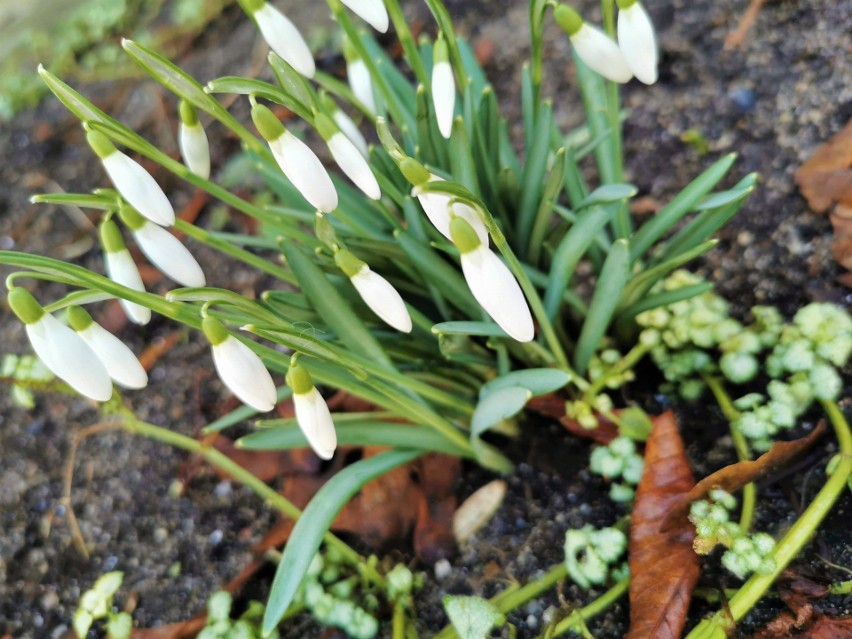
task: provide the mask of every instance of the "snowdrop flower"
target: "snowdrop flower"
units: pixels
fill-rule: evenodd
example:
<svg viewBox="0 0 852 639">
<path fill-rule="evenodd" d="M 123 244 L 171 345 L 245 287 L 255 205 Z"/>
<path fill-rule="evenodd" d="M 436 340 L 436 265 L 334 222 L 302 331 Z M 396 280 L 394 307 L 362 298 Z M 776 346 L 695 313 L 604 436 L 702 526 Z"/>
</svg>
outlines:
<svg viewBox="0 0 852 639">
<path fill-rule="evenodd" d="M 406 305 L 397 290 L 382 276 L 372 271 L 368 265 L 353 255 L 350 251 L 343 249 L 335 252 L 335 261 L 340 269 L 345 273 L 363 300 L 385 323 L 402 332 L 409 333 L 412 329 L 412 321 Z"/>
<path fill-rule="evenodd" d="M 463 273 L 470 289 L 475 298 L 488 314 L 508 335 L 520 342 L 530 342 L 534 337 L 534 327 L 532 317 L 524 295 L 517 281 L 508 268 L 497 256 L 482 243 L 474 230 L 466 220 L 460 217 L 454 217 L 451 222 L 451 232 L 453 240 L 461 255 L 461 264 Z"/>
<path fill-rule="evenodd" d="M 138 163 L 126 155 L 118 151 L 109 139 L 102 133 L 95 131 L 88 131 L 87 138 L 89 145 L 101 160 L 103 166 L 115 187 L 124 199 L 137 209 L 143 216 L 153 222 L 164 226 L 173 225 L 175 221 L 174 210 L 165 194 L 150 174 Z"/>
<path fill-rule="evenodd" d="M 438 127 L 443 137 L 448 140 L 451 135 L 456 96 L 454 76 L 449 60 L 448 46 L 442 36 L 435 44 L 433 53 L 432 86 L 431 84 L 433 102 L 437 118 Z"/>
<path fill-rule="evenodd" d="M 104 250 L 104 259 L 106 271 L 109 278 L 125 287 L 141 292 L 145 292 L 145 288 L 137 267 L 130 253 L 125 246 L 120 230 L 114 222 L 107 220 L 102 223 L 99 230 L 101 243 Z M 151 319 L 151 310 L 146 307 L 124 299 L 118 299 L 129 320 L 140 325 L 146 325 Z"/>
<path fill-rule="evenodd" d="M 33 349 L 45 365 L 59 378 L 69 384 L 74 390 L 91 399 L 102 402 L 109 400 L 112 395 L 112 383 L 106 369 L 87 343 L 76 333 L 44 310 L 27 290 L 19 287 L 13 287 L 8 294 L 8 303 L 15 314 L 25 325 L 25 329 Z"/>
<path fill-rule="evenodd" d="M 298 357 L 294 355 L 291 359 L 290 366 L 286 376 L 287 385 L 293 390 L 293 400 L 297 422 L 311 447 L 320 458 L 327 460 L 332 458 L 337 445 L 337 436 L 329 409 L 324 399 L 314 385 L 309 373 L 298 361 Z"/>
<path fill-rule="evenodd" d="M 132 207 L 125 205 L 119 209 L 119 216 L 126 226 L 130 229 L 139 248 L 156 268 L 175 281 L 187 287 L 203 287 L 206 283 L 206 279 L 200 266 L 186 247 L 173 235 L 168 231 L 147 221 Z"/>
<path fill-rule="evenodd" d="M 389 25 L 389 16 L 382 0 L 341 0 L 343 4 L 350 8 L 356 14 L 378 31 L 382 33 L 386 33 Z"/>
<path fill-rule="evenodd" d="M 368 110 L 371 114 L 377 114 L 377 109 L 370 72 L 365 62 L 358 54 L 347 38 L 343 43 L 343 51 L 347 66 L 347 76 L 349 85 L 355 96 Z"/>
<path fill-rule="evenodd" d="M 256 127 L 267 142 L 279 166 L 285 175 L 306 200 L 320 211 L 329 213 L 338 207 L 338 194 L 328 174 L 320 161 L 307 145 L 288 131 L 267 106 L 255 105 L 252 109 L 252 117 Z"/>
<path fill-rule="evenodd" d="M 195 108 L 185 100 L 181 100 L 179 107 L 180 122 L 179 127 L 179 144 L 181 155 L 190 171 L 207 180 L 210 175 L 210 156 L 208 139 L 204 130 L 198 119 Z"/>
<path fill-rule="evenodd" d="M 202 323 L 202 330 L 210 344 L 216 371 L 223 384 L 235 394 L 242 402 L 260 412 L 266 412 L 272 410 L 277 402 L 276 387 L 268 371 L 257 354 L 246 345 L 228 332 L 221 322 L 208 316 Z"/>
<path fill-rule="evenodd" d="M 611 38 L 598 28 L 585 23 L 580 15 L 572 8 L 561 3 L 554 11 L 554 16 L 557 22 L 567 34 L 577 54 L 586 65 L 606 79 L 619 83 L 627 83 L 632 77 L 632 71 L 618 45 Z"/>
<path fill-rule="evenodd" d="M 374 200 L 379 200 L 381 196 L 381 191 L 378 183 L 367 161 L 355 145 L 333 122 L 328 116 L 321 113 L 315 117 L 315 127 L 325 141 L 333 158 L 340 168 L 365 195 Z"/>
<path fill-rule="evenodd" d="M 369 158 L 369 150 L 367 142 L 363 135 L 353 121 L 327 94 L 323 93 L 320 98 L 323 108 L 331 117 L 340 130 L 355 144 L 359 151 L 365 158 Z"/>
<path fill-rule="evenodd" d="M 309 78 L 314 76 L 316 68 L 310 49 L 299 31 L 289 19 L 271 4 L 262 0 L 245 0 L 241 3 L 254 19 L 264 39 L 270 48 L 302 75 Z"/>
<path fill-rule="evenodd" d="M 431 173 L 417 161 L 406 157 L 400 164 L 400 168 L 405 176 L 414 186 L 411 192 L 412 196 L 417 198 L 431 223 L 443 236 L 452 241 L 450 230 L 450 222 L 452 216 L 464 218 L 474 230 L 482 244 L 488 246 L 488 230 L 476 211 L 464 203 L 458 202 L 452 202 L 450 196 L 439 193 L 422 192 L 419 186 L 428 182 L 443 181 L 443 179 Z"/>
<path fill-rule="evenodd" d="M 635 76 L 642 82 L 649 85 L 654 84 L 658 77 L 658 51 L 654 28 L 649 15 L 642 4 L 636 0 L 618 0 L 619 9 L 617 24 L 618 44 L 627 63 Z"/>
<path fill-rule="evenodd" d="M 67 312 L 68 322 L 72 329 L 85 341 L 105 367 L 109 375 L 116 384 L 129 389 L 137 389 L 144 388 L 148 383 L 148 376 L 142 365 L 130 349 L 118 338 L 95 322 L 85 310 L 77 306 L 71 306 Z"/>
</svg>

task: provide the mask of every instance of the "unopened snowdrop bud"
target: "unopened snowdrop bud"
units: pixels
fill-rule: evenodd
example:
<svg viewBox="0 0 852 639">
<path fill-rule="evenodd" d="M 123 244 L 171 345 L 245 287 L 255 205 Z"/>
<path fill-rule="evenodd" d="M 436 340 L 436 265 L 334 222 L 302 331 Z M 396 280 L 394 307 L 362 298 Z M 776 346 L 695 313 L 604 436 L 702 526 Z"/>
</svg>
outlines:
<svg viewBox="0 0 852 639">
<path fill-rule="evenodd" d="M 389 26 L 389 17 L 386 9 L 383 0 L 340 0 L 350 9 L 379 32 L 386 33 Z"/>
<path fill-rule="evenodd" d="M 114 186 L 125 200 L 138 209 L 141 214 L 154 223 L 166 226 L 174 224 L 175 220 L 174 210 L 167 197 L 151 175 L 138 163 L 118 150 L 102 132 L 88 131 L 87 138 L 89 145 L 101 160 L 103 166 Z"/>
<path fill-rule="evenodd" d="M 179 107 L 180 122 L 179 127 L 179 145 L 182 157 L 189 170 L 206 180 L 210 175 L 210 156 L 208 138 L 197 116 L 195 108 L 187 101 L 181 100 Z"/>
<path fill-rule="evenodd" d="M 431 86 L 433 102 L 436 114 L 438 126 L 442 136 L 446 139 L 450 138 L 455 107 L 456 94 L 454 76 L 449 60 L 448 46 L 442 36 L 435 44 L 433 54 L 432 84 Z"/>
<path fill-rule="evenodd" d="M 237 396 L 242 402 L 260 412 L 266 412 L 273 409 L 277 400 L 275 383 L 258 355 L 242 342 L 228 332 L 222 323 L 215 318 L 207 317 L 202 321 L 202 329 L 211 346 L 214 363 L 217 373 L 223 384 Z"/>
<path fill-rule="evenodd" d="M 658 77 L 658 49 L 653 24 L 644 6 L 638 0 L 617 0 L 619 7 L 617 26 L 618 44 L 627 63 L 635 76 L 642 82 L 649 85 L 654 84 Z"/>
<path fill-rule="evenodd" d="M 618 83 L 627 83 L 632 77 L 632 72 L 619 47 L 611 38 L 598 28 L 587 24 L 577 12 L 568 5 L 559 4 L 553 13 L 557 22 L 567 34 L 578 55 L 586 65 L 605 78 Z"/>
<path fill-rule="evenodd" d="M 8 303 L 12 310 L 23 323 L 33 349 L 45 365 L 57 376 L 82 395 L 97 401 L 108 401 L 112 395 L 112 383 L 107 370 L 92 350 L 78 334 L 45 311 L 27 290 L 19 287 L 13 287 L 8 294 Z"/>
<path fill-rule="evenodd" d="M 139 248 L 156 268 L 175 281 L 187 287 L 203 287 L 206 283 L 206 279 L 200 266 L 187 248 L 173 235 L 168 231 L 145 220 L 136 210 L 124 204 L 119 210 L 119 216 L 124 224 L 130 229 Z"/>
<path fill-rule="evenodd" d="M 295 25 L 283 14 L 270 3 L 263 0 L 246 0 L 241 4 L 250 12 L 269 47 L 295 69 L 299 73 L 309 78 L 313 77 L 315 73 L 315 63 L 309 47 Z"/>
<path fill-rule="evenodd" d="M 365 195 L 374 200 L 379 200 L 381 196 L 381 189 L 367 161 L 355 145 L 333 122 L 328 116 L 321 113 L 315 117 L 315 126 L 325 141 L 333 158 L 340 168 Z"/>
<path fill-rule="evenodd" d="M 353 121 L 327 94 L 323 93 L 320 98 L 323 108 L 326 113 L 330 114 L 335 123 L 340 129 L 356 146 L 361 153 L 365 158 L 369 157 L 369 148 L 366 140 L 361 132 Z"/>
<path fill-rule="evenodd" d="M 347 250 L 343 249 L 335 253 L 335 261 L 340 269 L 347 275 L 363 300 L 385 323 L 402 332 L 409 333 L 412 329 L 412 321 L 406 305 L 398 292 L 385 278 L 371 270 L 369 266 Z"/>
<path fill-rule="evenodd" d="M 69 325 L 90 347 L 106 369 L 109 375 L 115 383 L 125 388 L 134 389 L 144 388 L 148 383 L 148 377 L 146 371 L 131 350 L 119 339 L 114 335 L 95 322 L 85 310 L 77 306 L 71 306 L 66 313 Z"/>
<path fill-rule="evenodd" d="M 460 253 L 462 270 L 469 287 L 476 300 L 496 323 L 510 336 L 520 342 L 530 342 L 534 337 L 534 325 L 528 305 L 519 284 L 506 265 L 490 250 L 482 243 L 471 225 L 462 217 L 454 217 L 450 224 L 452 239 Z"/>
<path fill-rule="evenodd" d="M 259 104 L 252 107 L 252 118 L 257 129 L 268 143 L 275 159 L 284 174 L 308 202 L 322 212 L 332 212 L 338 206 L 338 194 L 325 168 L 310 148 L 287 130 L 269 108 Z"/>
<path fill-rule="evenodd" d="M 102 223 L 99 230 L 101 243 L 104 250 L 104 257 L 105 267 L 108 277 L 117 283 L 134 290 L 145 293 L 145 288 L 137 267 L 130 253 L 125 246 L 120 230 L 114 222 L 109 220 Z M 118 299 L 129 320 L 140 325 L 146 325 L 151 320 L 151 310 L 146 307 L 124 299 Z"/>
<path fill-rule="evenodd" d="M 347 38 L 343 43 L 343 51 L 347 66 L 347 76 L 349 85 L 355 96 L 372 114 L 377 114 L 377 108 L 374 97 L 372 81 L 369 70 L 364 60 L 360 57 Z"/>
<path fill-rule="evenodd" d="M 314 385 L 309 373 L 298 361 L 298 356 L 293 356 L 286 377 L 287 384 L 293 390 L 293 401 L 297 422 L 314 452 L 321 458 L 327 460 L 332 458 L 337 445 L 337 436 L 329 409 L 324 399 Z"/>
</svg>

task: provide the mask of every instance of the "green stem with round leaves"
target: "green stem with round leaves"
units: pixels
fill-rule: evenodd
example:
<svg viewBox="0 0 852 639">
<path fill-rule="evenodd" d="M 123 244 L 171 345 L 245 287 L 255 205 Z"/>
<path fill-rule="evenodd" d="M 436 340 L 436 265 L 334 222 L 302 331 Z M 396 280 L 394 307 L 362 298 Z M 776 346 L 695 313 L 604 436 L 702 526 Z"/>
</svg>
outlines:
<svg viewBox="0 0 852 639">
<path fill-rule="evenodd" d="M 642 358 L 650 351 L 651 347 L 641 342 L 639 342 L 623 357 L 617 362 L 600 377 L 592 382 L 588 389 L 585 391 L 583 399 L 588 404 L 593 404 L 595 396 L 603 390 L 609 380 L 635 367 Z"/>
</svg>

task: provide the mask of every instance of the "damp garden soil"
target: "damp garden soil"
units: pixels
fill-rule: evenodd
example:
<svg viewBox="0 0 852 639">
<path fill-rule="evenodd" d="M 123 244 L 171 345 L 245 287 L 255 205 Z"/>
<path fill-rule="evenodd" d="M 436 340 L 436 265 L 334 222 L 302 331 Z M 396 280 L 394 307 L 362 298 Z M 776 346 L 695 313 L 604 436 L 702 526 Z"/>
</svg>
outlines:
<svg viewBox="0 0 852 639">
<path fill-rule="evenodd" d="M 852 114 L 852 66 L 841 64 L 852 27 L 852 9 L 846 2 L 784 1 L 766 4 L 740 50 L 722 52 L 723 40 L 741 18 L 746 2 L 731 0 L 706 3 L 648 1 L 662 45 L 661 81 L 653 87 L 630 85 L 622 93 L 630 114 L 624 131 L 627 178 L 646 196 L 663 202 L 718 156 L 735 150 L 741 155 L 731 179 L 757 170 L 761 183 L 738 217 L 720 234 L 721 244 L 696 266 L 734 306 L 741 317 L 753 303 L 775 303 L 788 315 L 808 301 L 829 301 L 849 306 L 849 292 L 834 281 L 839 272 L 830 255 L 831 226 L 809 212 L 793 183 L 793 172 L 818 144 L 840 129 Z M 184 453 L 118 432 L 104 432 L 83 441 L 77 455 L 71 500 L 92 555 L 86 560 L 73 545 L 62 497 L 62 476 L 74 434 L 99 418 L 86 402 L 50 394 L 40 394 L 32 412 L 13 406 L 6 386 L 0 396 L 0 637 L 44 639 L 65 636 L 79 595 L 105 570 L 125 571 L 123 594 L 134 592 L 137 625 L 147 627 L 180 621 L 202 610 L 208 595 L 235 575 L 250 558 L 249 549 L 277 519 L 250 491 L 197 470 Z M 609 501 L 603 480 L 587 472 L 589 443 L 575 439 L 556 424 L 530 419 L 507 451 L 517 466 L 501 511 L 450 561 L 452 569 L 441 580 L 426 566 L 427 583 L 416 602 L 423 637 L 447 623 L 439 600 L 445 593 L 493 595 L 513 579 L 527 581 L 561 560 L 566 528 L 612 524 L 624 511 Z M 0 128 L 0 238 L 3 247 L 59 256 L 97 268 L 98 252 L 84 220 L 27 203 L 34 192 L 99 186 L 104 180 L 83 143 L 81 130 L 53 98 Z M 128 399 L 141 418 L 192 435 L 229 405 L 225 394 L 211 373 L 206 349 L 196 336 L 183 337 L 154 368 L 149 389 Z M 455 0 L 447 6 L 487 63 L 507 115 L 517 117 L 519 68 L 528 55 L 526 2 L 471 3 Z M 178 61 L 201 80 L 262 69 L 263 53 L 250 26 L 232 7 Z M 96 102 L 169 152 L 176 151 L 172 102 L 147 81 L 85 87 Z M 836 447 L 829 436 L 793 469 L 760 485 L 757 527 L 778 533 L 791 524 L 822 483 L 821 469 Z M 699 478 L 735 459 L 720 412 L 705 403 L 678 409 L 689 458 Z M 848 520 L 852 500 L 846 492 L 795 565 L 828 582 L 849 577 L 828 568 L 819 557 L 840 565 L 852 565 Z M 563 125 L 578 124 L 582 114 L 564 38 L 548 28 L 545 88 Z M 546 608 L 581 605 L 594 596 L 569 583 L 510 615 L 522 638 L 536 636 Z M 251 292 L 265 284 L 252 272 L 222 263 L 203 249 L 197 254 L 213 284 Z M 623 637 L 628 624 L 626 598 L 588 625 L 597 639 Z M 168 339 L 175 326 L 157 319 L 143 331 L 129 326 L 120 335 L 138 352 L 156 340 Z M 2 352 L 27 353 L 23 328 L 6 312 L 0 315 Z M 766 598 L 737 630 L 745 637 L 784 608 L 778 599 Z M 306 2 L 294 2 L 293 17 L 300 26 L 327 24 L 327 13 Z M 651 384 L 631 388 L 625 398 L 655 412 L 663 407 Z M 461 499 L 493 477 L 479 468 L 466 468 L 457 491 Z M 736 586 L 734 581 L 706 561 L 700 587 Z M 283 631 L 284 637 L 334 636 L 303 620 Z M 179 209 L 193 196 L 161 171 L 158 175 Z M 850 598 L 828 597 L 817 604 L 831 614 L 849 614 Z M 252 583 L 246 593 L 260 599 L 267 593 L 270 571 Z M 430 26 L 426 12 L 410 0 L 404 4 L 411 19 Z M 681 137 L 693 129 L 707 140 L 706 155 Z M 690 625 L 716 607 L 696 600 L 690 612 Z M 342 60 L 325 48 L 319 63 L 339 72 Z M 232 139 L 212 144 L 220 160 L 238 148 Z M 410 561 L 410 547 L 385 549 L 392 558 Z M 180 497 L 170 496 L 174 481 L 191 477 Z M 202 225 L 216 216 L 214 202 L 202 211 Z M 585 2 L 586 15 L 595 18 L 593 3 Z"/>
</svg>

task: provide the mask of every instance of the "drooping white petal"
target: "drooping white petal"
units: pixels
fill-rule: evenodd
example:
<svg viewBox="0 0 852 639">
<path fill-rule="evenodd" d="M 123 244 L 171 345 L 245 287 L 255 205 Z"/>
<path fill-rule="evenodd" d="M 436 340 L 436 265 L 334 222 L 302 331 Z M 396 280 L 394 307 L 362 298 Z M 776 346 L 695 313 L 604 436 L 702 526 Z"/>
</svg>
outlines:
<svg viewBox="0 0 852 639">
<path fill-rule="evenodd" d="M 364 194 L 377 201 L 381 198 L 381 190 L 377 181 L 365 158 L 360 152 L 354 143 L 342 132 L 336 132 L 327 142 L 331 155 L 340 168 Z"/>
<path fill-rule="evenodd" d="M 517 281 L 508 268 L 499 257 L 482 244 L 471 252 L 461 254 L 461 264 L 464 276 L 472 293 L 477 301 L 494 321 L 509 335 L 520 342 L 530 342 L 534 336 L 534 325 L 528 304 Z"/>
<path fill-rule="evenodd" d="M 435 228 L 445 237 L 451 241 L 450 226 L 451 214 L 450 216 L 451 197 L 440 193 L 424 193 L 415 188 L 411 193 L 416 196 L 428 218 Z M 456 201 L 452 206 L 452 214 L 463 218 L 470 223 L 483 245 L 488 246 L 488 231 L 478 214 L 471 207 Z M 444 181 L 440 177 L 432 175 L 429 181 Z"/>
<path fill-rule="evenodd" d="M 376 114 L 377 109 L 373 92 L 373 87 L 371 77 L 368 68 L 362 59 L 359 58 L 347 63 L 347 72 L 348 82 L 355 96 L 371 113 Z"/>
<path fill-rule="evenodd" d="M 658 51 L 654 28 L 649 15 L 641 3 L 637 1 L 628 8 L 619 11 L 617 23 L 618 43 L 626 61 L 635 76 L 642 82 L 649 85 L 654 84 L 658 77 Z"/>
<path fill-rule="evenodd" d="M 358 273 L 350 279 L 352 283 L 365 303 L 386 323 L 401 332 L 408 333 L 412 331 L 412 321 L 406 305 L 399 293 L 385 278 L 371 270 L 369 266 L 365 265 Z"/>
<path fill-rule="evenodd" d="M 338 204 L 338 196 L 335 188 L 326 170 L 319 159 L 307 145 L 286 130 L 279 138 L 270 142 L 270 148 L 279 166 L 286 176 L 309 203 L 321 211 L 327 213 L 334 211 Z"/>
<path fill-rule="evenodd" d="M 110 279 L 126 287 L 141 292 L 145 292 L 145 288 L 137 267 L 130 253 L 127 249 L 116 252 L 105 252 L 105 268 Z M 118 299 L 128 318 L 133 322 L 140 325 L 146 325 L 151 320 L 151 309 L 123 299 Z"/>
<path fill-rule="evenodd" d="M 296 71 L 309 78 L 313 77 L 315 73 L 315 62 L 308 46 L 301 34 L 292 22 L 269 2 L 266 2 L 263 7 L 254 13 L 254 17 L 263 37 L 271 49 L 293 67 Z"/>
<path fill-rule="evenodd" d="M 137 389 L 144 388 L 148 383 L 147 373 L 133 352 L 117 337 L 95 322 L 77 333 L 90 347 L 106 369 L 109 375 L 118 385 L 131 389 Z"/>
<path fill-rule="evenodd" d="M 331 414 L 325 401 L 314 386 L 308 393 L 292 395 L 297 422 L 315 453 L 321 458 L 327 460 L 332 458 L 337 445 L 337 438 Z"/>
<path fill-rule="evenodd" d="M 389 24 L 389 16 L 382 0 L 340 0 L 350 9 L 379 32 L 383 33 L 387 32 Z"/>
<path fill-rule="evenodd" d="M 102 159 L 103 166 L 114 185 L 124 199 L 150 221 L 165 226 L 173 225 L 175 221 L 175 214 L 172 206 L 163 191 L 150 174 L 138 163 L 126 155 L 117 150 Z"/>
<path fill-rule="evenodd" d="M 605 78 L 618 83 L 627 83 L 632 77 L 632 72 L 617 43 L 613 40 L 600 29 L 584 22 L 580 28 L 570 39 L 579 57 L 593 70 Z"/>
<path fill-rule="evenodd" d="M 448 61 L 441 61 L 434 65 L 432 73 L 432 94 L 433 102 L 436 113 L 438 126 L 442 136 L 446 139 L 450 138 L 455 107 L 456 94 L 454 78 L 452 68 Z"/>
<path fill-rule="evenodd" d="M 190 171 L 207 180 L 210 175 L 210 156 L 208 139 L 203 127 L 198 122 L 194 125 L 187 125 L 181 122 L 179 126 L 179 144 L 181 155 Z"/>
<path fill-rule="evenodd" d="M 273 409 L 277 401 L 275 385 L 268 371 L 259 357 L 251 349 L 236 338 L 229 335 L 224 341 L 211 347 L 215 368 L 222 382 L 243 402 L 258 411 L 265 412 Z"/>
<path fill-rule="evenodd" d="M 336 109 L 333 115 L 333 120 L 344 134 L 353 142 L 361 153 L 365 158 L 369 158 L 369 150 L 367 142 L 363 135 L 350 117 L 341 109 Z"/>
<path fill-rule="evenodd" d="M 79 393 L 94 400 L 103 402 L 109 400 L 112 394 L 112 383 L 105 367 L 92 350 L 77 333 L 46 312 L 38 321 L 26 325 L 26 331 L 32 346 L 37 355 L 52 372 Z"/>
<path fill-rule="evenodd" d="M 133 234 L 139 247 L 145 255 L 161 272 L 175 281 L 187 287 L 203 287 L 206 283 L 206 279 L 200 266 L 190 252 L 176 237 L 166 230 L 155 225 L 147 223 L 137 230 L 133 230 Z"/>
</svg>

